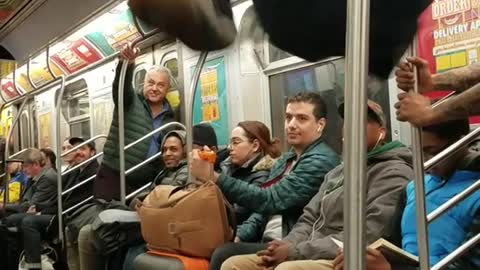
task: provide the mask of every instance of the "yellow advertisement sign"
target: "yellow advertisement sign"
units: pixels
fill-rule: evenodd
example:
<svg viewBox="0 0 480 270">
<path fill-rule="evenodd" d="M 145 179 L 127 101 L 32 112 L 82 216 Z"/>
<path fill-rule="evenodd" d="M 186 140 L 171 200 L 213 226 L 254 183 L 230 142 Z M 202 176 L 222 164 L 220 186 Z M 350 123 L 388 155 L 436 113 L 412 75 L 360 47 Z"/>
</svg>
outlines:
<svg viewBox="0 0 480 270">
<path fill-rule="evenodd" d="M 5 108 L 4 108 L 2 112 L 1 112 L 0 131 L 0 136 L 3 136 L 1 137 L 6 138 L 8 135 L 12 121 L 12 110 L 10 106 Z"/>
<path fill-rule="evenodd" d="M 51 117 L 52 113 L 48 112 L 43 114 L 39 115 L 39 128 L 40 144 L 40 148 L 46 148 L 51 147 L 51 138 L 50 134 L 52 133 L 50 127 L 51 129 Z"/>
<path fill-rule="evenodd" d="M 219 114 L 218 93 L 218 86 L 217 82 L 218 82 L 217 70 L 214 69 L 207 72 L 202 73 L 200 79 L 201 91 L 202 111 L 202 115 L 203 121 L 215 121 L 220 118 Z"/>
</svg>

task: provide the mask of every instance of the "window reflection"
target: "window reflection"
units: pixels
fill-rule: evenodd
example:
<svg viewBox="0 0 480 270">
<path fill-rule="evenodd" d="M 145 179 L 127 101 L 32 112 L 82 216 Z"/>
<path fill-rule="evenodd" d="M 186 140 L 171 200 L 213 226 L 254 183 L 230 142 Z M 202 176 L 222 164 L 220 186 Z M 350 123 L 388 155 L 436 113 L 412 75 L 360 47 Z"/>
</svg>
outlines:
<svg viewBox="0 0 480 270">
<path fill-rule="evenodd" d="M 343 122 L 338 113 L 338 106 L 344 99 L 344 60 L 341 59 L 333 61 L 282 73 L 270 76 L 270 91 L 273 134 L 286 144 L 286 138 L 284 134 L 284 117 L 286 105 L 289 97 L 293 96 L 301 92 L 318 92 L 324 99 L 327 105 L 327 126 L 324 132 L 324 138 L 328 144 L 340 153 L 342 148 L 341 131 Z M 383 109 L 387 119 L 387 130 L 391 130 L 389 117 L 390 111 L 387 81 L 370 80 L 369 85 L 369 98 L 380 104 Z M 390 140 L 390 133 L 387 139 Z"/>
</svg>

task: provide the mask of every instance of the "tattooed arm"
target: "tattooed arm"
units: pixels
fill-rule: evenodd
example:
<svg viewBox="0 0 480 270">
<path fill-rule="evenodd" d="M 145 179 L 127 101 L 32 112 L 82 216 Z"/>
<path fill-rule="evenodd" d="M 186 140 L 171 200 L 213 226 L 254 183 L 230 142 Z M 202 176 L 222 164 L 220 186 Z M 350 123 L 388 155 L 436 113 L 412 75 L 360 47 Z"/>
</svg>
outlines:
<svg viewBox="0 0 480 270">
<path fill-rule="evenodd" d="M 433 89 L 438 90 L 453 90 L 458 92 L 462 92 L 474 86 L 480 82 L 480 63 L 476 63 L 460 68 L 455 69 L 442 73 L 437 74 L 432 76 Z"/>
<path fill-rule="evenodd" d="M 417 67 L 420 94 L 435 90 L 453 90 L 458 92 L 462 92 L 472 87 L 478 83 L 480 83 L 480 64 L 475 63 L 468 66 L 451 70 L 446 72 L 433 75 L 430 72 L 428 62 L 418 57 L 411 58 L 407 58 L 407 62 L 403 62 L 398 65 L 398 69 L 395 74 L 398 87 L 406 92 L 412 90 L 415 82 L 412 66 L 413 65 Z"/>
<path fill-rule="evenodd" d="M 399 102 L 395 104 L 397 111 L 397 119 L 401 121 L 407 121 L 417 126 L 424 126 L 441 123 L 446 121 L 464 118 L 473 115 L 480 114 L 480 84 L 478 84 L 473 87 L 456 96 L 450 98 L 444 102 L 433 108 L 430 104 L 430 100 L 426 97 L 419 94 L 411 93 L 402 93 L 398 95 Z"/>
</svg>

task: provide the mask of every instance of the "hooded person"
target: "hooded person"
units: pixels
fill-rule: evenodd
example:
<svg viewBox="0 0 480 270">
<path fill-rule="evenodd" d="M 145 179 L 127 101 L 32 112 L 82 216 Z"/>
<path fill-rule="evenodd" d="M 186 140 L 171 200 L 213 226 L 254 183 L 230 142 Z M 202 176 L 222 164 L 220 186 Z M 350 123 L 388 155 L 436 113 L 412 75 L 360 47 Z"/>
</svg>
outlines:
<svg viewBox="0 0 480 270">
<path fill-rule="evenodd" d="M 221 270 L 240 269 L 262 269 L 262 267 L 271 267 L 277 270 L 316 269 L 333 269 L 333 262 L 338 248 L 331 238 L 344 241 L 343 217 L 344 181 L 356 181 L 356 179 L 345 179 L 343 162 L 327 174 L 319 191 L 303 210 L 303 214 L 288 235 L 282 240 L 274 240 L 264 246 L 264 250 L 258 252 L 259 256 L 255 254 L 231 257 L 223 263 Z M 368 148 L 366 187 L 367 187 L 366 210 L 367 241 L 371 243 L 381 238 L 392 239 L 396 234 L 400 220 L 401 212 L 397 205 L 404 193 L 405 186 L 413 176 L 412 157 L 407 147 L 396 141 L 386 142 L 385 120 L 381 106 L 369 100 L 368 105 L 367 138 L 367 150 Z M 343 104 L 338 110 L 343 117 Z"/>
<path fill-rule="evenodd" d="M 154 181 L 154 185 L 165 185 L 184 186 L 188 181 L 188 169 L 186 157 L 186 132 L 182 130 L 174 130 L 169 132 L 165 135 L 161 146 L 162 152 L 162 160 L 165 169 L 160 173 L 157 176 Z"/>
</svg>

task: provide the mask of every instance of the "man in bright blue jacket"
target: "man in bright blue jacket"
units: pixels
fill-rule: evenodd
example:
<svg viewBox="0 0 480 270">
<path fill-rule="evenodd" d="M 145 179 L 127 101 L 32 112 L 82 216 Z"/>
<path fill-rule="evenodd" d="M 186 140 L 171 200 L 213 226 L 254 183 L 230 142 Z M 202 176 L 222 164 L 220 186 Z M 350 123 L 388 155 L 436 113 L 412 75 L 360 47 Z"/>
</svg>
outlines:
<svg viewBox="0 0 480 270">
<path fill-rule="evenodd" d="M 449 210 L 428 225 L 429 255 L 429 260 L 432 267 L 456 249 L 463 243 L 480 232 L 480 191 L 471 195 Z M 425 185 L 427 213 L 430 213 L 480 179 L 480 156 L 478 152 L 473 152 L 466 146 L 446 160 L 435 165 L 425 176 Z M 468 133 L 469 129 L 469 120 L 465 118 L 460 120 L 450 121 L 438 125 L 423 127 L 423 149 L 426 159 L 433 157 Z M 406 191 L 406 204 L 401 223 L 402 243 L 402 248 L 414 255 L 418 255 L 415 206 L 415 198 L 414 183 L 410 181 Z M 395 264 L 383 256 L 381 252 L 370 249 L 367 264 L 367 270 L 417 270 L 418 268 Z M 480 269 L 480 245 L 476 245 L 471 251 L 456 261 L 450 264 L 446 269 L 451 270 L 475 270 Z M 336 269 L 343 269 L 343 255 L 339 255 L 336 259 Z"/>
</svg>

